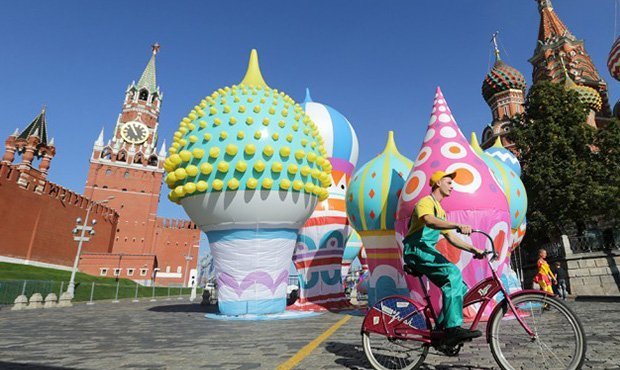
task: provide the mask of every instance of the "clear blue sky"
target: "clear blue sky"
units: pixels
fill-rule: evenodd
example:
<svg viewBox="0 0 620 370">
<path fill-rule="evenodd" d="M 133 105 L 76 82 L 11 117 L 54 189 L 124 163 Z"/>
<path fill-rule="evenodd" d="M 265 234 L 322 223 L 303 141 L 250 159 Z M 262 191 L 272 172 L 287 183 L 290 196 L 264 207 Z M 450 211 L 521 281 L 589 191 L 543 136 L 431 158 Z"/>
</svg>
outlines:
<svg viewBox="0 0 620 370">
<path fill-rule="evenodd" d="M 263 76 L 270 86 L 284 91 L 300 102 L 306 86 L 311 89 L 314 100 L 331 105 L 347 116 L 357 132 L 360 144 L 360 166 L 383 149 L 388 130 L 394 130 L 399 151 L 411 159 L 416 156 L 426 129 L 435 87 L 440 85 L 463 132 L 476 131 L 479 135 L 492 116 L 480 93 L 482 81 L 492 62 L 489 42 L 492 32 L 499 30 L 503 60 L 523 72 L 530 86 L 532 67 L 527 61 L 533 54 L 540 21 L 535 0 L 385 1 L 158 1 L 13 1 L 0 2 L 0 139 L 4 140 L 17 127 L 23 129 L 39 111 L 42 103 L 48 106 L 48 134 L 55 139 L 57 154 L 52 162 L 50 180 L 76 191 L 83 192 L 92 146 L 103 126 L 109 139 L 120 109 L 126 87 L 133 80 L 138 80 L 150 56 L 150 45 L 157 41 L 162 45 L 157 61 L 157 81 L 164 93 L 159 137 L 168 141 L 181 118 L 203 97 L 218 88 L 238 83 L 243 77 L 251 47 L 258 49 Z M 573 34 L 582 39 L 599 72 L 608 81 L 612 106 L 619 94 L 617 82 L 610 77 L 605 64 L 614 37 L 615 1 L 554 0 L 555 10 Z M 159 215 L 171 217 L 185 217 L 183 210 L 162 196 Z"/>
</svg>

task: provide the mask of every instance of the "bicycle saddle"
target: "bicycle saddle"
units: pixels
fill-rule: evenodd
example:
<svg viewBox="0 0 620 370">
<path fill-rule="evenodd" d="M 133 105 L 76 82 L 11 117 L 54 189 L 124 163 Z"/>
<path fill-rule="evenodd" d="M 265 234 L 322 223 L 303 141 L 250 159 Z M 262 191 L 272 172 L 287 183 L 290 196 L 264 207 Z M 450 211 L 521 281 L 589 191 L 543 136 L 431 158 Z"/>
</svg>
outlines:
<svg viewBox="0 0 620 370">
<path fill-rule="evenodd" d="M 415 277 L 420 277 L 424 274 L 418 271 L 413 267 L 409 265 L 405 264 L 403 267 L 403 269 L 406 273 Z"/>
</svg>

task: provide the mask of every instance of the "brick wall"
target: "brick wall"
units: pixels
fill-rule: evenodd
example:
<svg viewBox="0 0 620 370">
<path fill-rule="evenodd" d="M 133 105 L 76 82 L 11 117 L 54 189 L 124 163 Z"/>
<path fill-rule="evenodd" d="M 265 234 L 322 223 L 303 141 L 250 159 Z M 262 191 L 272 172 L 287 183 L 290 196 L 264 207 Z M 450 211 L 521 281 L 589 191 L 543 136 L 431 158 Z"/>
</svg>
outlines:
<svg viewBox="0 0 620 370">
<path fill-rule="evenodd" d="M 79 217 L 84 218 L 91 200 L 51 182 L 38 180 L 25 176 L 13 166 L 0 163 L 0 255 L 28 263 L 32 261 L 61 266 L 72 266 L 77 249 L 77 242 L 73 240 L 72 230 L 76 225 L 75 220 Z M 90 215 L 98 221 L 95 227 L 96 234 L 90 241 L 83 244 L 83 251 L 88 252 L 106 253 L 111 252 L 118 218 L 118 214 L 112 209 L 102 205 L 94 205 Z"/>
</svg>

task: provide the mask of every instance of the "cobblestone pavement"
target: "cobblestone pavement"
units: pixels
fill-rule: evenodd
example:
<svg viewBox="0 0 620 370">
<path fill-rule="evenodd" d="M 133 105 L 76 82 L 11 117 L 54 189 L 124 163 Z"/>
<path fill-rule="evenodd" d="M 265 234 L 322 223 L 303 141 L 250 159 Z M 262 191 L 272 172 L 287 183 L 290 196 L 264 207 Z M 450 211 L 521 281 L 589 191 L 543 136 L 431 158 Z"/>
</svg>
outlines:
<svg viewBox="0 0 620 370">
<path fill-rule="evenodd" d="M 166 301 L 133 303 L 129 301 L 118 303 L 103 302 L 90 306 L 81 303 L 71 308 L 19 311 L 0 309 L 0 369 L 179 369 L 192 368 L 215 369 L 274 369 L 343 318 L 342 314 L 326 313 L 316 317 L 294 320 L 247 322 L 210 320 L 204 317 L 207 308 L 184 301 Z M 581 319 L 588 334 L 588 358 L 584 368 L 603 369 L 620 369 L 620 303 L 608 302 L 569 302 Z M 354 316 L 298 364 L 297 369 L 369 369 L 361 348 L 360 328 L 362 316 Z M 429 354 L 423 369 L 492 369 L 496 367 L 484 338 L 478 339 L 464 347 L 459 356 L 450 358 Z"/>
</svg>

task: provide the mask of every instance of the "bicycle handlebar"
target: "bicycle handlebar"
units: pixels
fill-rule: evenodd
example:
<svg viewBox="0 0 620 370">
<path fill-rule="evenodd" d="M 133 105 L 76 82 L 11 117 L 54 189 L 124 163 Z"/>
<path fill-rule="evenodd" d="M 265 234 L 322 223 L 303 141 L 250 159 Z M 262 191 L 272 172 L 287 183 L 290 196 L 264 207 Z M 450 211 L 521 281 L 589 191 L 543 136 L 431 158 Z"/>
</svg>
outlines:
<svg viewBox="0 0 620 370">
<path fill-rule="evenodd" d="M 484 235 L 490 241 L 491 245 L 491 250 L 485 250 L 482 254 L 487 255 L 492 254 L 493 255 L 492 259 L 496 259 L 499 257 L 496 252 L 493 240 L 491 236 L 485 232 L 480 230 L 475 229 L 471 231 L 473 232 L 471 233 L 479 233 Z"/>
</svg>

